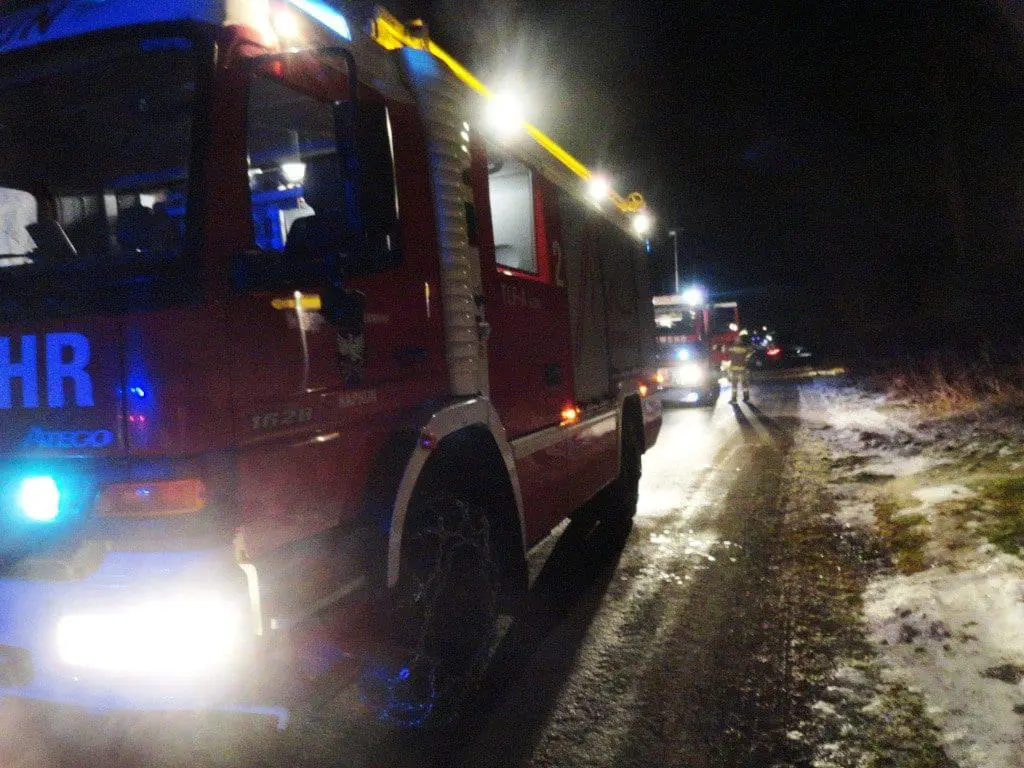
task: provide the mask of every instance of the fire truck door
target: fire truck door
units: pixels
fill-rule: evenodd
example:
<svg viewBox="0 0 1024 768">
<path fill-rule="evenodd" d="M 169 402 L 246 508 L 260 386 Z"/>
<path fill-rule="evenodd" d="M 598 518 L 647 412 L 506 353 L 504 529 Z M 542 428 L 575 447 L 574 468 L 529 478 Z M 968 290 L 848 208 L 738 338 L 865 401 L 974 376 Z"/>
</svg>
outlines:
<svg viewBox="0 0 1024 768">
<path fill-rule="evenodd" d="M 246 131 L 250 204 L 255 248 L 239 256 L 236 272 L 256 275 L 257 285 L 238 284 L 228 304 L 233 340 L 232 383 L 237 439 L 241 448 L 242 505 L 259 511 L 248 522 L 264 549 L 280 543 L 275 536 L 306 536 L 336 524 L 348 490 L 337 468 L 352 451 L 353 430 L 338 431 L 343 422 L 354 423 L 381 400 L 369 385 L 355 385 L 365 364 L 359 338 L 343 337 L 324 309 L 335 295 L 328 276 L 299 260 L 293 240 L 300 242 L 321 217 L 338 216 L 341 183 L 332 94 L 324 88 L 332 73 L 320 73 L 319 81 L 286 72 L 280 78 L 270 71 L 254 75 L 249 85 Z M 335 440 L 311 439 L 311 435 L 335 435 Z"/>
<path fill-rule="evenodd" d="M 493 152 L 489 158 L 482 147 L 474 149 L 471 235 L 480 252 L 486 317 L 491 329 L 487 348 L 490 398 L 512 440 L 552 429 L 546 437 L 519 441 L 523 454 L 516 450 L 524 496 L 528 509 L 528 528 L 546 533 L 548 524 L 560 519 L 566 513 L 567 442 L 558 432 L 563 411 L 572 406 L 572 360 L 567 296 L 558 247 L 552 249 L 558 212 L 545 181 L 524 164 L 507 155 Z"/>
</svg>

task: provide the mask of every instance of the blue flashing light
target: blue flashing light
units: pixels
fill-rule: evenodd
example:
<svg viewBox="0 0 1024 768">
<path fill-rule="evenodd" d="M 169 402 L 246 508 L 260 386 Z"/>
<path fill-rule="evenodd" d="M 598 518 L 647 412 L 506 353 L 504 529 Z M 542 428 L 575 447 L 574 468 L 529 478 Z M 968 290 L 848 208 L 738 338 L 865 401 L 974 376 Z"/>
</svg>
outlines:
<svg viewBox="0 0 1024 768">
<path fill-rule="evenodd" d="M 145 390 L 141 387 L 137 386 L 134 386 L 129 389 L 129 392 L 139 398 L 145 398 L 146 394 Z"/>
<path fill-rule="evenodd" d="M 336 9 L 325 3 L 318 0 L 288 0 L 290 4 L 307 14 L 346 40 L 352 41 L 350 28 L 346 18 Z"/>
<path fill-rule="evenodd" d="M 676 356 L 678 360 L 683 361 L 689 361 L 691 357 L 691 351 L 687 348 L 682 348 L 677 351 Z"/>
<path fill-rule="evenodd" d="M 51 523 L 58 517 L 60 504 L 60 492 L 53 477 L 49 476 L 34 476 L 24 478 L 21 483 L 17 501 L 19 509 L 25 518 L 33 522 L 44 523 Z"/>
</svg>

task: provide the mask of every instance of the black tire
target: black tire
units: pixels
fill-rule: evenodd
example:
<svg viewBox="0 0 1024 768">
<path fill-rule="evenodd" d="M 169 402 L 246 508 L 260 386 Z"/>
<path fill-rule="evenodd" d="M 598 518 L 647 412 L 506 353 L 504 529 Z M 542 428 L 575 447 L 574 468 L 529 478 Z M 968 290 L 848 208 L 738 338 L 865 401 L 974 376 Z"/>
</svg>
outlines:
<svg viewBox="0 0 1024 768">
<path fill-rule="evenodd" d="M 471 500 L 468 495 L 442 491 L 428 495 L 414 512 L 412 523 L 403 540 L 401 577 L 391 593 L 388 618 L 389 650 L 364 668 L 360 686 L 362 699 L 382 721 L 403 728 L 440 728 L 452 722 L 469 696 L 475 691 L 487 667 L 497 632 L 499 587 L 498 569 L 492 552 L 489 521 L 481 505 Z"/>
<path fill-rule="evenodd" d="M 615 480 L 599 493 L 595 500 L 601 521 L 608 524 L 629 526 L 636 514 L 639 494 L 639 484 L 642 471 L 642 440 L 640 436 L 640 427 L 630 423 L 623 434 L 620 470 Z"/>
</svg>

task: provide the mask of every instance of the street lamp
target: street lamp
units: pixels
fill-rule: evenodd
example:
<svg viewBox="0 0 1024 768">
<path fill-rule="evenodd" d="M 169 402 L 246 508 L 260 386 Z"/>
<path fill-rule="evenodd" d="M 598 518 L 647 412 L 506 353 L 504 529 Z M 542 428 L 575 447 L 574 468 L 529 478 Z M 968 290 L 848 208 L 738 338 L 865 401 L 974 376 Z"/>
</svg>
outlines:
<svg viewBox="0 0 1024 768">
<path fill-rule="evenodd" d="M 674 229 L 669 231 L 669 235 L 673 241 L 674 263 L 674 293 L 678 296 L 680 289 L 678 253 L 678 241 L 677 230 Z"/>
</svg>

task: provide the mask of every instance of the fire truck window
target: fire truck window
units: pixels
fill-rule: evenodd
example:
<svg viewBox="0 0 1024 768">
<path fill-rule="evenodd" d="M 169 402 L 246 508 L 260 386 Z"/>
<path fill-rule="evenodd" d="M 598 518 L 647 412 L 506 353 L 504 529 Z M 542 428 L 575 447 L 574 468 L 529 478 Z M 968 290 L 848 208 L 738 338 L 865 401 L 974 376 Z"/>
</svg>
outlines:
<svg viewBox="0 0 1024 768">
<path fill-rule="evenodd" d="M 679 305 L 656 307 L 654 314 L 658 335 L 685 335 L 694 333 L 696 329 L 696 312 L 690 307 Z"/>
<path fill-rule="evenodd" d="M 725 333 L 730 331 L 730 324 L 736 323 L 736 311 L 734 307 L 713 307 L 711 315 L 711 333 Z"/>
<path fill-rule="evenodd" d="M 332 104 L 287 86 L 268 77 L 257 77 L 250 85 L 248 120 L 249 183 L 256 245 L 264 251 L 286 251 L 289 233 L 296 221 L 340 208 L 342 203 L 341 171 L 337 152 L 335 127 Z"/>
<path fill-rule="evenodd" d="M 188 173 L 192 147 L 198 47 L 185 38 L 157 37 L 120 44 L 70 44 L 0 73 L 0 280 L 18 287 L 0 293 L 19 297 L 10 311 L 69 314 L 85 310 L 125 311 L 170 303 L 198 283 L 181 272 L 187 209 Z M 62 296 L 63 286 L 73 286 L 78 296 Z"/>
<path fill-rule="evenodd" d="M 496 259 L 499 266 L 535 275 L 538 271 L 534 215 L 535 211 L 532 173 L 529 168 L 510 157 L 505 157 L 500 164 L 493 165 L 489 177 L 490 200 Z"/>
</svg>

